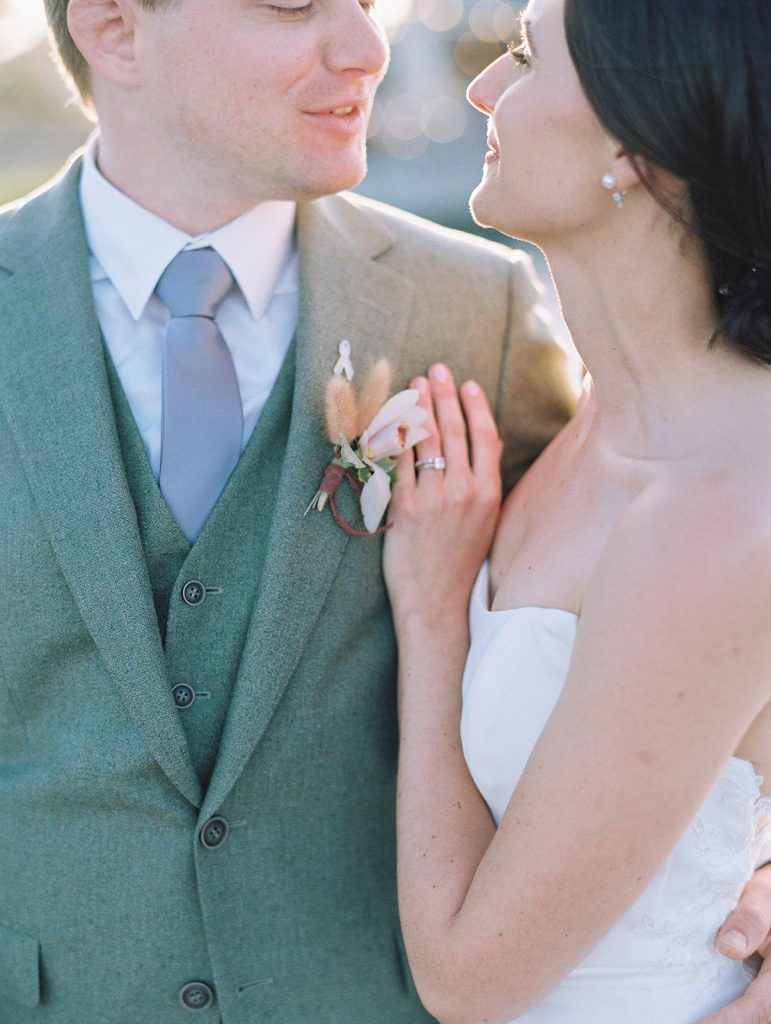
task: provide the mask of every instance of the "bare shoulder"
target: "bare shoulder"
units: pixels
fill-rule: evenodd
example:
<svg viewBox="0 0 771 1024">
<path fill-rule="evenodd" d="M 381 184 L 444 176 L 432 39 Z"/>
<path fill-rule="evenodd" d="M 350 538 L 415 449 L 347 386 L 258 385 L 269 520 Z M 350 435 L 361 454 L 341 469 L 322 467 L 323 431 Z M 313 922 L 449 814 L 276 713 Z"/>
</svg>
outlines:
<svg viewBox="0 0 771 1024">
<path fill-rule="evenodd" d="M 620 517 L 587 588 L 586 603 L 590 607 L 598 598 L 603 605 L 623 588 L 624 598 L 647 610 L 650 618 L 659 623 L 665 618 L 682 626 L 735 621 L 740 617 L 747 623 L 766 624 L 771 596 L 771 481 L 752 472 L 751 457 L 745 464 L 709 473 L 701 472 L 666 475 L 648 485 Z"/>
<path fill-rule="evenodd" d="M 771 605 L 771 516 L 754 505 L 758 495 L 741 477 L 727 475 L 724 479 L 658 480 L 643 490 L 618 519 L 585 587 L 567 689 L 576 701 L 606 702 L 614 730 L 628 716 L 658 759 L 681 758 L 683 749 L 700 750 L 708 762 L 736 753 L 742 738 L 771 699 L 771 631 L 768 627 L 768 609 Z"/>
</svg>

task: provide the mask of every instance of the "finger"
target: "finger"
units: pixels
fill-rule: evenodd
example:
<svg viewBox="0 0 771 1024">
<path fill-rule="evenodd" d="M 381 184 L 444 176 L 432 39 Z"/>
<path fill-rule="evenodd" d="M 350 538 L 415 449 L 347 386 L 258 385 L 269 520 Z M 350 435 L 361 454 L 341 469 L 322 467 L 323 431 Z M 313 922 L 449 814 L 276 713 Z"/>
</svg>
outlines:
<svg viewBox="0 0 771 1024">
<path fill-rule="evenodd" d="M 771 1024 L 771 964 L 767 969 L 764 964 L 760 972 L 741 997 L 718 1013 L 702 1020 L 698 1024 Z"/>
<path fill-rule="evenodd" d="M 742 959 L 754 952 L 767 942 L 771 928 L 771 864 L 756 871 L 744 889 L 739 902 L 718 933 L 716 942 L 718 950 L 725 956 L 735 959 Z"/>
<path fill-rule="evenodd" d="M 426 377 L 421 376 L 414 379 L 411 383 L 411 387 L 418 391 L 419 395 L 418 404 L 427 414 L 426 420 L 420 425 L 429 432 L 429 437 L 419 443 L 415 448 L 417 459 L 423 458 L 434 457 L 441 455 L 441 440 L 435 418 L 430 382 Z"/>
<path fill-rule="evenodd" d="M 400 506 L 404 503 L 409 502 L 415 490 L 416 484 L 416 476 L 414 468 L 415 457 L 412 449 L 408 449 L 397 459 L 397 479 L 392 489 L 392 499 L 390 505 L 393 514 L 397 513 Z"/>
<path fill-rule="evenodd" d="M 487 398 L 480 386 L 475 381 L 467 381 L 462 385 L 460 393 L 463 409 L 468 427 L 472 469 L 475 477 L 480 481 L 496 480 L 500 478 L 500 462 L 502 451 L 502 443 Z"/>
<path fill-rule="evenodd" d="M 426 411 L 427 417 L 421 426 L 429 432 L 429 436 L 415 447 L 415 464 L 422 459 L 441 457 L 443 449 L 443 441 L 436 420 L 431 386 L 427 377 L 418 377 L 412 382 L 412 386 L 418 391 L 420 396 L 418 405 Z M 418 481 L 429 481 L 434 478 L 440 482 L 444 475 L 441 471 L 433 470 L 422 471 L 416 466 Z"/>
<path fill-rule="evenodd" d="M 443 364 L 435 364 L 429 371 L 429 375 L 436 417 L 441 436 L 443 453 L 447 463 L 447 477 L 467 474 L 469 469 L 469 458 L 466 423 L 458 397 L 456 386 L 451 371 Z"/>
</svg>

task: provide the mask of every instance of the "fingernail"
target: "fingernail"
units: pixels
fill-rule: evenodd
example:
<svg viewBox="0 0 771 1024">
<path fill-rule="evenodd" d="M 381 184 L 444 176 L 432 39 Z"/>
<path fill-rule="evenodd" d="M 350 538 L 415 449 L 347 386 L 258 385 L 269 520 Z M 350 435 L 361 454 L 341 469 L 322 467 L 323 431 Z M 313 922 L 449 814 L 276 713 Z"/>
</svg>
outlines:
<svg viewBox="0 0 771 1024">
<path fill-rule="evenodd" d="M 413 380 L 411 384 L 412 388 L 418 391 L 419 393 L 424 394 L 428 391 L 428 381 L 423 377 L 418 377 Z"/>
<path fill-rule="evenodd" d="M 478 397 L 482 393 L 479 385 L 474 381 L 470 380 L 465 383 L 464 387 L 467 394 L 472 397 Z"/>
<path fill-rule="evenodd" d="M 435 382 L 440 383 L 446 383 L 449 379 L 449 371 L 447 367 L 442 364 L 435 364 L 430 371 L 430 375 Z"/>
<path fill-rule="evenodd" d="M 747 953 L 749 948 L 749 943 L 747 937 L 742 933 L 736 929 L 732 929 L 720 936 L 721 943 L 724 947 L 737 954 L 743 955 Z"/>
</svg>

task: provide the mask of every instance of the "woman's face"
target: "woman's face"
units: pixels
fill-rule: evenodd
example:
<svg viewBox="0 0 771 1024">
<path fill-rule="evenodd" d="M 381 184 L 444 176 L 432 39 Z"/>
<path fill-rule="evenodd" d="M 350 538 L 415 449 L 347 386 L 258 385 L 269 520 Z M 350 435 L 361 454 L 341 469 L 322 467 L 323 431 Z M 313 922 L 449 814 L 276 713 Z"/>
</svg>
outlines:
<svg viewBox="0 0 771 1024">
<path fill-rule="evenodd" d="M 471 208 L 477 222 L 538 244 L 592 227 L 597 217 L 613 212 L 613 203 L 601 183 L 603 175 L 610 170 L 615 148 L 598 122 L 583 93 L 567 47 L 563 21 L 564 0 L 531 0 L 523 15 L 523 44 L 499 58 L 472 82 L 467 93 L 471 104 L 490 116 L 487 153 L 483 179 L 472 195 Z"/>
</svg>

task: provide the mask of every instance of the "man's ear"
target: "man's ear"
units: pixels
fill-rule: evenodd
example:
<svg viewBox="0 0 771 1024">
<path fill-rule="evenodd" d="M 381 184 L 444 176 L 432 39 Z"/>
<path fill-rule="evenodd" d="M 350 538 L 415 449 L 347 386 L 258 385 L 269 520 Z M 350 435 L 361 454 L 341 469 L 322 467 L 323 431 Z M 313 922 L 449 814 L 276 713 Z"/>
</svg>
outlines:
<svg viewBox="0 0 771 1024">
<path fill-rule="evenodd" d="M 135 20 L 134 6 L 131 0 L 69 0 L 67 17 L 69 30 L 73 40 L 94 73 L 98 76 L 120 85 L 130 86 L 136 83 L 135 38 L 134 34 Z"/>
</svg>

